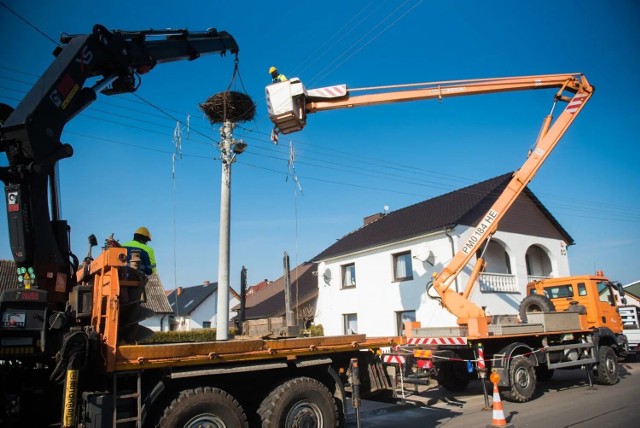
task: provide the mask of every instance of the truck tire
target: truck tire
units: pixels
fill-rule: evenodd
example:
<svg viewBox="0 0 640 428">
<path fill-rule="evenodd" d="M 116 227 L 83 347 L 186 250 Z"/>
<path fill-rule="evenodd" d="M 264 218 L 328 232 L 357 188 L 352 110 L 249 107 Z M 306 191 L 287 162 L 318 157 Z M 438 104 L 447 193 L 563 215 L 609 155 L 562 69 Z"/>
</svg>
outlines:
<svg viewBox="0 0 640 428">
<path fill-rule="evenodd" d="M 217 388 L 203 387 L 182 391 L 179 395 L 165 410 L 163 415 L 158 424 L 160 428 L 194 428 L 203 426 L 214 427 L 224 427 L 229 428 L 248 427 L 247 417 L 240 404 L 230 395 L 224 391 Z"/>
<path fill-rule="evenodd" d="M 327 387 L 317 380 L 306 377 L 298 377 L 285 382 L 273 390 L 262 402 L 259 407 L 258 412 L 261 418 L 263 428 L 274 428 L 313 427 L 324 428 L 337 426 L 338 418 L 336 402 Z"/>
<path fill-rule="evenodd" d="M 523 356 L 516 356 L 511 362 L 509 369 L 509 375 L 510 385 L 509 389 L 505 390 L 503 394 L 506 400 L 510 401 L 523 403 L 529 401 L 533 395 L 536 385 L 536 375 L 532 361 L 528 358 Z"/>
<path fill-rule="evenodd" d="M 603 345 L 599 347 L 598 356 L 598 363 L 596 369 L 596 378 L 598 383 L 605 385 L 615 385 L 619 380 L 619 368 L 617 356 L 611 347 Z"/>
<path fill-rule="evenodd" d="M 533 294 L 524 298 L 521 303 L 519 307 L 519 312 L 520 318 L 523 323 L 527 323 L 527 312 L 546 312 L 555 311 L 555 306 L 551 300 L 545 296 L 541 295 Z"/>
<path fill-rule="evenodd" d="M 446 361 L 441 363 L 438 369 L 437 376 L 438 384 L 448 390 L 454 392 L 459 392 L 465 390 L 470 380 L 465 364 L 461 362 Z"/>
</svg>

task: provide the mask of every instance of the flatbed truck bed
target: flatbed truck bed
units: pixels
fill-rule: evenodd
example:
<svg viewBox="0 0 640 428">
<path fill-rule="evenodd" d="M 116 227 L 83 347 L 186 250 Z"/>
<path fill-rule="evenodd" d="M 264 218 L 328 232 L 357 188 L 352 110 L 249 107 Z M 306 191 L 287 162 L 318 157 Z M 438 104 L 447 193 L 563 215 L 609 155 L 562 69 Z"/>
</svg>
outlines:
<svg viewBox="0 0 640 428">
<path fill-rule="evenodd" d="M 198 365 L 215 365 L 244 362 L 278 360 L 294 361 L 300 358 L 306 358 L 353 351 L 384 348 L 401 344 L 404 339 L 399 337 L 368 338 L 363 334 L 344 336 L 326 336 L 273 339 L 251 338 L 238 338 L 227 341 L 159 344 L 125 345 L 117 346 L 115 371 L 123 371 L 170 367 L 174 368 Z"/>
</svg>

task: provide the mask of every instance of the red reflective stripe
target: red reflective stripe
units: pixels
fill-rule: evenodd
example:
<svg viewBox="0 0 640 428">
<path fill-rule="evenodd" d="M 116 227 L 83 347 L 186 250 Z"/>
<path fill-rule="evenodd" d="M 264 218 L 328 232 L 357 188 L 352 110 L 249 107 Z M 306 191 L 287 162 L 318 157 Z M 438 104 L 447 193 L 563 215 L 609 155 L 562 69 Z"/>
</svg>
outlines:
<svg viewBox="0 0 640 428">
<path fill-rule="evenodd" d="M 392 355 L 383 355 L 383 362 L 387 363 L 404 364 L 405 364 L 406 360 L 404 356 Z"/>
<path fill-rule="evenodd" d="M 478 348 L 478 360 L 477 364 L 479 369 L 485 369 L 486 367 L 484 357 L 484 353 L 482 348 Z"/>
<path fill-rule="evenodd" d="M 566 109 L 568 113 L 575 113 L 582 105 L 586 96 L 586 95 L 582 94 L 584 95 L 576 95 L 569 103 Z"/>
<path fill-rule="evenodd" d="M 438 338 L 408 338 L 408 344 L 413 345 L 466 345 L 468 340 L 464 337 L 440 337 Z"/>
</svg>

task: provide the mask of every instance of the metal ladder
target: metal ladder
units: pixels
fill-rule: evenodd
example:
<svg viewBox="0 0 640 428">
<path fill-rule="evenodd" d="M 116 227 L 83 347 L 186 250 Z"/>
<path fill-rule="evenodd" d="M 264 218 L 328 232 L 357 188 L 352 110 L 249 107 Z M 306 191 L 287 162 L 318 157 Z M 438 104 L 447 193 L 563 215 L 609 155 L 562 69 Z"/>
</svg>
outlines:
<svg viewBox="0 0 640 428">
<path fill-rule="evenodd" d="M 141 389 L 141 371 L 137 371 L 134 373 L 114 373 L 113 378 L 113 413 L 112 418 L 113 424 L 113 428 L 116 428 L 118 424 L 134 422 L 136 423 L 136 428 L 141 428 L 141 408 L 142 404 Z M 136 376 L 136 388 L 135 392 L 118 395 L 117 386 L 118 377 L 129 377 L 134 375 Z M 131 400 L 136 399 L 136 412 L 134 416 L 118 419 L 118 400 Z"/>
</svg>

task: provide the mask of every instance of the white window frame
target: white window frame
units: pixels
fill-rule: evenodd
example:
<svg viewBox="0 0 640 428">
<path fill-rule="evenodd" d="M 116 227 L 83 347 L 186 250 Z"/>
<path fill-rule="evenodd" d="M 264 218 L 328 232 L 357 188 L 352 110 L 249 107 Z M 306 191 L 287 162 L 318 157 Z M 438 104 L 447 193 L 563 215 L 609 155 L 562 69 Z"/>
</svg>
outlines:
<svg viewBox="0 0 640 428">
<path fill-rule="evenodd" d="M 358 326 L 357 324 L 358 320 L 357 313 L 347 313 L 343 315 L 343 331 L 345 335 L 350 335 L 358 333 Z M 356 329 L 352 329 L 353 326 Z"/>
<path fill-rule="evenodd" d="M 355 263 L 350 263 L 341 266 L 342 279 L 341 284 L 341 288 L 345 289 L 356 288 L 356 274 Z M 348 273 L 352 268 L 352 275 L 348 275 Z"/>
<path fill-rule="evenodd" d="M 405 319 L 409 321 L 416 321 L 416 310 L 404 310 L 395 312 L 396 316 L 396 324 L 397 332 L 399 336 L 405 336 L 405 332 L 404 321 Z"/>
<path fill-rule="evenodd" d="M 409 251 L 404 251 L 397 253 L 392 254 L 393 272 L 393 281 L 398 282 L 412 280 L 413 278 L 413 270 L 412 263 L 411 250 L 407 250 Z M 398 276 L 398 263 L 401 257 L 408 256 L 408 268 L 405 265 L 406 275 L 402 277 Z"/>
</svg>

